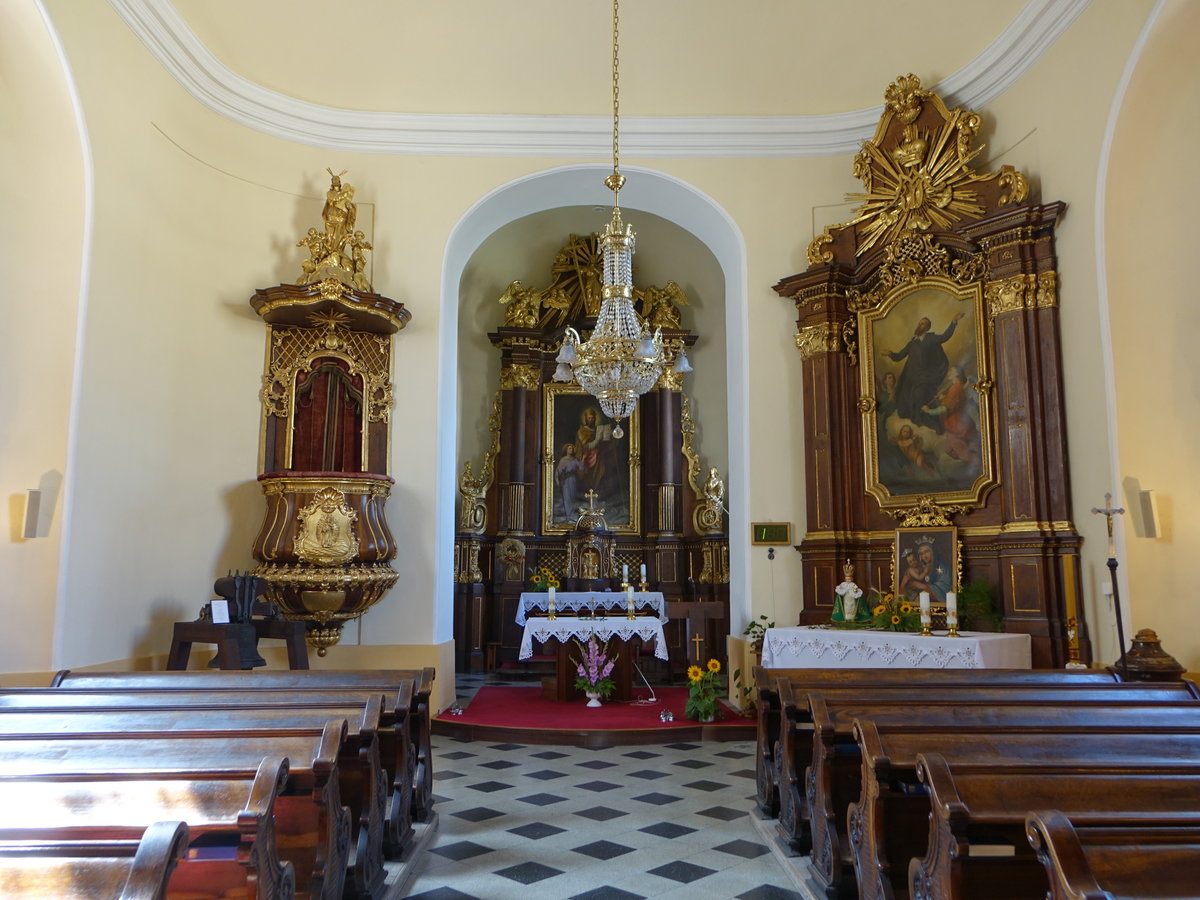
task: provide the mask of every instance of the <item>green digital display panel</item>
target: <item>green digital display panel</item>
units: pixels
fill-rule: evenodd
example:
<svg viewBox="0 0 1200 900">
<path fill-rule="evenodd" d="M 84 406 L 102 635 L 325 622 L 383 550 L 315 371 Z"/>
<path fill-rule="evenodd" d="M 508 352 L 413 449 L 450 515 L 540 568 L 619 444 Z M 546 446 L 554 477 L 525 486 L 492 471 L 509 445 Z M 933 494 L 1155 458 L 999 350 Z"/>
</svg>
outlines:
<svg viewBox="0 0 1200 900">
<path fill-rule="evenodd" d="M 791 524 L 787 522 L 758 522 L 752 524 L 752 544 L 761 545 L 786 545 L 791 544 Z"/>
</svg>

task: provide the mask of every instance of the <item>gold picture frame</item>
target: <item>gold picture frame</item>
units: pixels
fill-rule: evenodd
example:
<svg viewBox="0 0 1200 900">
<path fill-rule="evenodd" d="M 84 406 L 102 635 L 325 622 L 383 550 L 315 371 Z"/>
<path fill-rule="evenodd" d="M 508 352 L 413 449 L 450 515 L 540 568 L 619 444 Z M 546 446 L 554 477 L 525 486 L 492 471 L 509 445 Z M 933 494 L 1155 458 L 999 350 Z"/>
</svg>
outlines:
<svg viewBox="0 0 1200 900">
<path fill-rule="evenodd" d="M 928 591 L 933 604 L 944 605 L 946 592 L 958 590 L 959 568 L 957 527 L 929 527 L 925 528 L 896 528 L 893 550 L 893 590 L 896 597 L 916 602 L 921 591 Z"/>
<path fill-rule="evenodd" d="M 877 305 L 858 311 L 866 491 L 885 509 L 912 507 L 926 497 L 942 505 L 981 506 L 988 491 L 996 485 L 992 409 L 992 365 L 987 336 L 987 316 L 981 282 L 962 284 L 944 276 L 928 276 L 890 290 Z"/>
<path fill-rule="evenodd" d="M 617 533 L 640 534 L 640 416 L 637 406 L 628 420 L 621 423 L 622 437 L 614 437 L 615 423 L 603 414 L 596 399 L 574 384 L 548 384 L 543 387 L 542 534 L 565 533 L 574 527 L 578 517 L 577 510 L 589 506 L 585 493 L 596 490 L 596 509 L 603 509 L 609 530 Z"/>
</svg>

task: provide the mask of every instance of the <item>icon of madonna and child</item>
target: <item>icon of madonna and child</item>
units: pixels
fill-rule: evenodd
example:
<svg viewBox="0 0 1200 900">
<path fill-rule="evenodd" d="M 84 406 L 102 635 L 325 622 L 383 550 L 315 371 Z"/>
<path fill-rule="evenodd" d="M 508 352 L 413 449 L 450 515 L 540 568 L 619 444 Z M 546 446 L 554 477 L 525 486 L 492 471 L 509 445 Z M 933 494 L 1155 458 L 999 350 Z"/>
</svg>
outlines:
<svg viewBox="0 0 1200 900">
<path fill-rule="evenodd" d="M 587 493 L 594 490 L 596 509 L 603 509 L 610 530 L 618 530 L 631 524 L 629 469 L 630 454 L 629 435 L 634 429 L 633 423 L 624 423 L 624 437 L 614 437 L 615 423 L 600 411 L 594 398 L 588 395 L 562 392 L 553 396 L 552 436 L 555 453 L 553 468 L 552 520 L 549 524 L 554 527 L 573 527 L 579 516 L 579 509 L 588 507 Z"/>
<path fill-rule="evenodd" d="M 973 388 L 978 379 L 978 360 L 973 307 L 942 291 L 920 291 L 904 299 L 886 318 L 874 322 L 872 329 L 876 409 L 874 422 L 878 463 L 878 482 L 894 496 L 970 490 L 984 469 L 979 393 Z M 928 302 L 931 294 L 938 302 Z"/>
</svg>

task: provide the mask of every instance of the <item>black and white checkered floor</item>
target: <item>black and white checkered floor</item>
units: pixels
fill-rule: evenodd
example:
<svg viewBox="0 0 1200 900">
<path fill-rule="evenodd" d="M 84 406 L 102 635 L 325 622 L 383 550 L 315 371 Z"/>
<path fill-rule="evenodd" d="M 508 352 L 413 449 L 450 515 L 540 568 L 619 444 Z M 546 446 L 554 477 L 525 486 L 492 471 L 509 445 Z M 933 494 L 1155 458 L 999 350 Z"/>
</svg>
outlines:
<svg viewBox="0 0 1200 900">
<path fill-rule="evenodd" d="M 750 818 L 755 790 L 753 743 L 684 743 L 592 749 L 512 743 L 466 742 L 435 735 L 433 746 L 438 833 L 423 858 L 417 861 L 407 896 L 424 900 L 495 900 L 664 898 L 770 900 L 802 897 L 756 831 Z"/>
</svg>

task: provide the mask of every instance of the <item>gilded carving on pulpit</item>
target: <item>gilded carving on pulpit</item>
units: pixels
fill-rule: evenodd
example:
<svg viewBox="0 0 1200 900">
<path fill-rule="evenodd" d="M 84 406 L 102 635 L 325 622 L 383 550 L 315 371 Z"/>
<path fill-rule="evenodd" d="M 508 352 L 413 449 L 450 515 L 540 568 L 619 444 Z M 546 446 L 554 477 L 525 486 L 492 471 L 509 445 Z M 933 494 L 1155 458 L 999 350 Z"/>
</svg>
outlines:
<svg viewBox="0 0 1200 900">
<path fill-rule="evenodd" d="M 340 565 L 352 559 L 358 552 L 358 539 L 352 527 L 358 516 L 346 503 L 344 494 L 335 488 L 329 487 L 316 492 L 311 503 L 297 514 L 300 526 L 295 539 L 295 553 L 302 562 L 322 566 Z"/>
<path fill-rule="evenodd" d="M 355 230 L 357 207 L 353 200 L 355 191 L 352 185 L 340 179 L 345 172 L 337 174 L 329 170 L 331 182 L 322 211 L 324 230 L 319 233 L 316 228 L 309 228 L 306 235 L 296 244 L 307 248 L 310 257 L 301 263 L 302 272 L 298 284 L 308 284 L 332 281 L 366 292 L 372 292 L 372 287 L 366 273 L 367 264 L 365 252 L 374 249 L 361 230 Z"/>
</svg>

